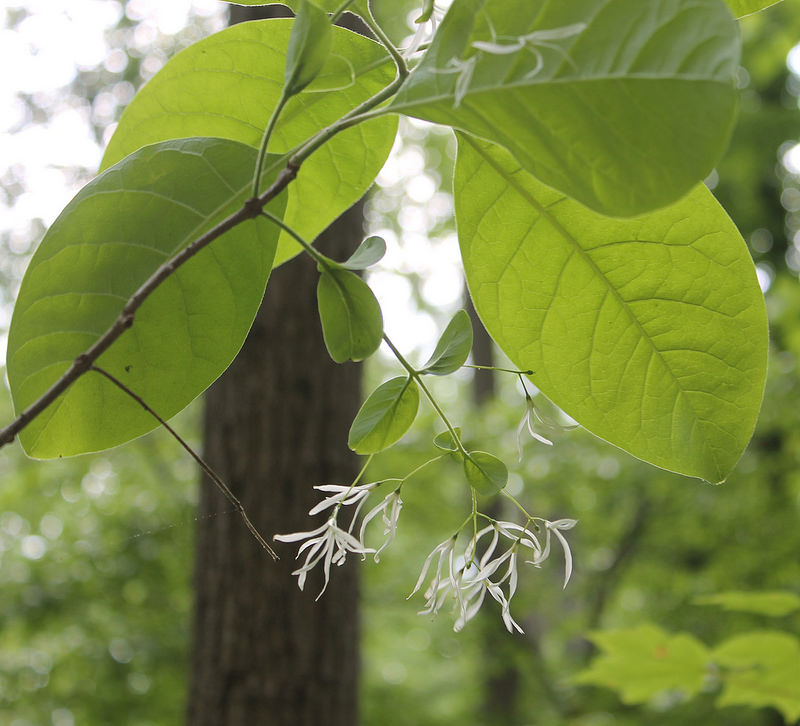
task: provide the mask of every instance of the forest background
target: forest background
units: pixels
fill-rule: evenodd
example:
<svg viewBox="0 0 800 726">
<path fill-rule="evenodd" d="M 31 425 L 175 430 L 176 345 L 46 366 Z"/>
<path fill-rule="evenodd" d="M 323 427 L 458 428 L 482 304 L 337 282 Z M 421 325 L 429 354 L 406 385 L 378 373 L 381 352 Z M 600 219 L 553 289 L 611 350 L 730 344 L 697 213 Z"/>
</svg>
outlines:
<svg viewBox="0 0 800 726">
<path fill-rule="evenodd" d="M 677 686 L 624 704 L 614 692 L 576 682 L 597 653 L 586 635 L 592 631 L 654 623 L 669 631 L 688 631 L 708 646 L 763 627 L 800 635 L 800 615 L 722 611 L 701 598 L 732 590 L 799 590 L 800 416 L 798 357 L 800 353 L 800 73 L 800 7 L 790 1 L 743 21 L 742 109 L 730 150 L 708 183 L 748 240 L 768 302 L 772 334 L 770 377 L 760 423 L 747 453 L 725 486 L 715 487 L 656 470 L 579 431 L 562 433 L 552 448 L 526 442 L 523 461 L 512 472 L 512 486 L 553 518 L 566 515 L 581 520 L 570 540 L 577 560 L 574 580 L 562 595 L 558 567 L 547 568 L 516 597 L 525 636 L 509 637 L 493 612 L 455 635 L 447 618 L 431 621 L 416 616 L 417 605 L 406 601 L 422 559 L 460 512 L 464 493 L 455 468 L 430 469 L 408 491 L 402 529 L 380 566 L 364 569 L 362 714 L 365 725 L 524 724 L 729 724 L 739 726 L 783 724 L 790 709 L 717 708 L 719 690 L 712 680 L 696 699 Z M 0 720 L 12 726 L 182 723 L 185 707 L 191 611 L 190 573 L 194 535 L 197 469 L 159 430 L 123 449 L 48 465 L 25 460 L 20 451 L 6 449 L 0 459 Z M 0 55 L 8 68 L 33 59 L 3 81 L 0 98 L 0 236 L 0 322 L 7 323 L 22 270 L 46 226 L 75 190 L 94 174 L 104 140 L 132 95 L 174 52 L 226 24 L 222 3 L 85 0 L 55 12 L 49 2 L 6 3 L 1 12 Z M 374 273 L 389 329 L 411 320 L 401 346 L 425 354 L 452 313 L 463 304 L 448 188 L 453 149 L 448 136 L 410 122 L 366 209 L 368 225 L 388 240 L 391 254 Z M 525 401 L 513 380 L 491 381 L 497 395 L 485 401 L 469 374 L 443 384 L 439 393 L 450 408 L 492 437 L 503 431 L 510 450 Z M 425 461 L 436 426 L 432 417 L 374 464 L 374 479 Z M 199 445 L 199 403 L 180 415 L 179 425 Z M 388 362 L 379 358 L 366 371 L 370 382 L 384 379 Z M 409 30 L 416 3 L 397 13 L 400 30 Z M 81 28 L 81 42 L 62 45 L 71 28 Z M 236 516 L 221 498 L 215 517 Z M 0 413 L 10 420 L 11 406 L 4 389 Z"/>
</svg>

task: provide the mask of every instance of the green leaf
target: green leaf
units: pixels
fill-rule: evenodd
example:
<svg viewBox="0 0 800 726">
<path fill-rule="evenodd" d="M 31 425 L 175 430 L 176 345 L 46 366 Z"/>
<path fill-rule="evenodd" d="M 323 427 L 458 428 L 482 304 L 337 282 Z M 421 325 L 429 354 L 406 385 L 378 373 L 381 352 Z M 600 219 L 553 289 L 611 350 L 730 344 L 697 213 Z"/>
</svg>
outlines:
<svg viewBox="0 0 800 726">
<path fill-rule="evenodd" d="M 466 361 L 472 348 L 473 340 L 473 332 L 471 322 L 466 311 L 460 310 L 453 317 L 440 338 L 431 357 L 419 372 L 437 375 L 447 375 L 461 368 Z"/>
<path fill-rule="evenodd" d="M 772 592 L 762 591 L 758 592 L 731 591 L 695 598 L 694 603 L 701 605 L 717 605 L 728 611 L 739 611 L 753 613 L 766 616 L 781 617 L 800 610 L 800 597 L 792 593 L 777 591 Z"/>
<path fill-rule="evenodd" d="M 382 340 L 383 328 L 382 316 L 380 306 L 370 288 L 361 278 L 349 271 L 334 269 L 322 271 L 317 289 L 318 303 L 324 339 L 330 355 L 335 362 L 342 363 L 348 360 L 358 361 L 368 357 L 377 350 Z"/>
<path fill-rule="evenodd" d="M 171 58 L 137 95 L 124 112 L 103 159 L 104 169 L 142 146 L 167 139 L 194 136 L 212 136 L 236 140 L 258 148 L 262 134 L 283 87 L 285 59 L 293 22 L 289 19 L 272 19 L 238 24 L 202 40 Z M 366 192 L 389 155 L 396 131 L 396 120 L 386 117 L 363 123 L 336 136 L 304 163 L 296 181 L 289 186 L 285 221 L 306 239 L 313 239 Z M 394 78 L 394 68 L 380 45 L 348 30 L 334 27 L 331 53 L 320 75 L 304 92 L 290 99 L 282 113 L 270 144 L 270 152 L 285 153 L 332 123 L 386 86 Z M 279 265 L 299 252 L 298 244 L 284 233 L 281 237 L 274 264 Z"/>
<path fill-rule="evenodd" d="M 618 216 L 631 216 L 674 202 L 709 174 L 728 143 L 738 99 L 734 81 L 739 59 L 738 29 L 727 8 L 719 0 L 574 0 L 568 3 L 539 0 L 455 0 L 424 58 L 397 95 L 391 109 L 466 131 L 507 147 L 522 166 L 546 184 L 600 212 Z"/>
<path fill-rule="evenodd" d="M 326 12 L 309 0 L 301 0 L 288 44 L 286 59 L 284 92 L 286 97 L 294 96 L 311 83 L 320 73 L 329 55 L 332 42 L 332 25 Z"/>
<path fill-rule="evenodd" d="M 588 637 L 604 652 L 574 679 L 578 683 L 607 687 L 618 692 L 623 702 L 627 704 L 645 703 L 664 690 L 678 690 L 690 697 L 702 691 L 711 655 L 705 646 L 689 634 L 670 634 L 651 624 L 645 624 L 638 627 L 594 632 Z"/>
<path fill-rule="evenodd" d="M 734 637 L 717 647 L 713 654 L 714 661 L 728 671 L 723 671 L 724 690 L 717 702 L 718 707 L 731 706 L 774 707 L 782 713 L 789 724 L 800 718 L 800 690 L 798 686 L 800 671 L 800 640 L 780 631 L 757 631 Z"/>
<path fill-rule="evenodd" d="M 434 437 L 433 442 L 435 447 L 443 451 L 453 453 L 459 451 L 450 431 L 444 431 Z M 454 430 L 459 438 L 461 437 L 461 429 L 455 426 Z"/>
<path fill-rule="evenodd" d="M 374 454 L 389 447 L 400 439 L 410 428 L 416 417 L 419 404 L 419 388 L 414 380 L 404 377 L 396 377 L 382 384 L 367 399 L 359 411 L 352 425 L 349 433 L 348 444 L 351 449 L 360 454 Z"/>
<path fill-rule="evenodd" d="M 685 199 L 656 213 L 625 220 L 603 217 L 537 182 L 502 149 L 461 135 L 456 168 L 455 202 L 461 249 L 469 287 L 478 313 L 493 338 L 520 369 L 534 371 L 531 379 L 546 396 L 588 430 L 641 459 L 667 469 L 719 483 L 736 464 L 753 431 L 760 404 L 766 373 L 768 334 L 764 302 L 747 248 L 730 219 L 706 188 L 699 185 Z"/>
<path fill-rule="evenodd" d="M 381 260 L 385 254 L 386 250 L 386 244 L 384 240 L 377 236 L 371 236 L 364 240 L 354 253 L 343 263 L 335 263 L 340 267 L 344 269 L 359 271 L 367 268 L 375 264 Z"/>
<path fill-rule="evenodd" d="M 782 0 L 725 0 L 736 17 L 742 17 L 759 11 L 776 4 Z"/>
<path fill-rule="evenodd" d="M 480 451 L 472 451 L 464 458 L 463 465 L 465 474 L 469 485 L 480 494 L 487 496 L 495 495 L 505 487 L 508 477 L 508 470 L 504 463 L 496 457 L 488 453 Z"/>
<path fill-rule="evenodd" d="M 219 139 L 186 139 L 146 147 L 100 175 L 80 191 L 51 227 L 36 252 L 23 279 L 10 328 L 7 371 L 17 413 L 37 399 L 67 370 L 74 358 L 88 349 L 118 317 L 128 299 L 164 262 L 226 216 L 240 208 L 249 195 L 256 150 L 238 143 Z M 276 248 L 277 228 L 262 218 L 239 224 L 183 265 L 148 298 L 136 314 L 135 323 L 99 359 L 97 364 L 117 377 L 167 419 L 177 413 L 206 388 L 227 368 L 243 343 L 262 298 Z M 99 375 L 87 372 L 19 435 L 26 453 L 39 458 L 68 456 L 115 446 L 152 430 L 159 424 L 135 402 Z M 275 199 L 269 209 L 280 217 L 284 202 Z"/>
</svg>

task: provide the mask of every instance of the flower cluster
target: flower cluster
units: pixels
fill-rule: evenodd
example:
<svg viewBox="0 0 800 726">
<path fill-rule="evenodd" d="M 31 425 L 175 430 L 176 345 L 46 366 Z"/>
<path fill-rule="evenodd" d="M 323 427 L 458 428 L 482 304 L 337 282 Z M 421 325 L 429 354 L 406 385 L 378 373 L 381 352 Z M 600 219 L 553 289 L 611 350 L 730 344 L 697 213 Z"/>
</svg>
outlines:
<svg viewBox="0 0 800 726">
<path fill-rule="evenodd" d="M 379 486 L 378 482 L 358 486 L 320 485 L 313 488 L 330 495 L 309 510 L 309 515 L 313 516 L 327 510 L 331 510 L 326 522 L 314 530 L 274 536 L 275 540 L 283 542 L 297 542 L 305 540 L 298 550 L 297 558 L 306 553 L 305 562 L 291 574 L 298 577 L 298 587 L 303 591 L 308 572 L 321 562 L 325 579 L 317 600 L 328 587 L 331 564 L 342 566 L 349 551 L 363 556 L 373 553 L 375 561 L 379 561 L 379 555 L 394 539 L 402 504 L 399 489 L 392 492 L 364 516 L 358 538 L 352 534 L 359 514 L 371 492 Z M 366 547 L 363 542 L 367 524 L 380 514 L 384 525 L 385 542 L 376 550 Z M 355 505 L 349 526 L 346 530 L 339 527 L 338 518 L 340 508 Z"/>
<path fill-rule="evenodd" d="M 531 529 L 509 522 L 494 522 L 477 532 L 470 540 L 462 554 L 456 554 L 457 535 L 437 545 L 425 561 L 420 576 L 409 598 L 420 590 L 434 562 L 433 576 L 424 592 L 427 604 L 420 614 L 436 615 L 448 601 L 453 601 L 457 611 L 454 630 L 459 631 L 479 612 L 487 593 L 500 605 L 503 622 L 509 632 L 524 632 L 510 614 L 510 602 L 517 589 L 519 558 L 523 557 L 525 563 L 539 568 L 551 552 L 551 534 L 559 540 L 565 555 L 565 588 L 572 573 L 572 555 L 566 539 L 561 532 L 573 528 L 577 522 L 572 519 L 561 519 L 553 522 L 544 521 L 544 545 Z M 508 548 L 499 547 L 501 541 L 508 544 Z"/>
</svg>

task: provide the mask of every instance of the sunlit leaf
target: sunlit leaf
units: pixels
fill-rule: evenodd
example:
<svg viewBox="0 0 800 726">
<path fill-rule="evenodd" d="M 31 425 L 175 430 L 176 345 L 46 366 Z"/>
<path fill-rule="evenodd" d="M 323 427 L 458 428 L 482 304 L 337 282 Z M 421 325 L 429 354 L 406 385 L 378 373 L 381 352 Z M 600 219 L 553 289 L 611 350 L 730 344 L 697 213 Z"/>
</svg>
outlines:
<svg viewBox="0 0 800 726">
<path fill-rule="evenodd" d="M 780 711 L 789 723 L 795 722 L 800 716 L 800 642 L 796 637 L 777 631 L 757 631 L 734 637 L 725 642 L 713 651 L 714 661 L 723 668 L 724 689 L 717 702 L 718 706 L 745 705 L 755 707 L 770 706 Z"/>
<path fill-rule="evenodd" d="M 317 292 L 320 317 L 325 343 L 332 359 L 339 364 L 349 360 L 358 361 L 370 356 L 375 352 L 381 343 L 383 328 L 381 309 L 369 286 L 360 277 L 346 270 L 332 269 L 323 271 L 320 277 Z"/>
<path fill-rule="evenodd" d="M 473 330 L 468 314 L 463 310 L 459 310 L 451 320 L 440 338 L 431 357 L 422 367 L 421 372 L 436 375 L 447 375 L 461 368 L 466 361 L 472 348 L 473 340 Z"/>
<path fill-rule="evenodd" d="M 144 145 L 166 139 L 193 136 L 212 136 L 233 139 L 258 148 L 266 122 L 279 99 L 284 80 L 285 61 L 293 20 L 271 19 L 238 24 L 200 41 L 174 56 L 141 90 L 126 109 L 109 144 L 103 162 L 103 169 Z M 338 135 L 305 162 L 296 181 L 289 186 L 286 220 L 304 238 L 313 239 L 366 192 L 390 153 L 396 130 L 396 120 L 385 117 L 361 124 Z M 305 91 L 290 99 L 282 113 L 271 142 L 270 151 L 283 154 L 327 126 L 390 83 L 395 72 L 380 45 L 350 31 L 335 26 L 330 54 L 319 76 Z M 275 261 L 276 265 L 297 254 L 299 246 L 285 234 L 281 237 Z"/>
<path fill-rule="evenodd" d="M 702 691 L 711 656 L 707 648 L 692 636 L 687 634 L 670 634 L 651 623 L 632 628 L 609 630 L 592 633 L 589 637 L 603 652 L 592 661 L 589 667 L 581 672 L 574 680 L 578 683 L 601 686 L 617 691 L 625 704 L 636 704 L 646 702 L 663 691 L 676 690 L 690 697 Z"/>
<path fill-rule="evenodd" d="M 520 369 L 535 371 L 530 377 L 546 396 L 588 430 L 640 458 L 664 468 L 716 482 L 727 477 L 751 437 L 761 401 L 766 371 L 768 336 L 764 302 L 747 248 L 730 219 L 706 188 L 699 185 L 685 199 L 658 212 L 632 219 L 605 218 L 539 183 L 502 149 L 461 135 L 455 183 L 456 214 L 463 260 L 474 305 L 491 336 Z"/>
<path fill-rule="evenodd" d="M 674 202 L 710 173 L 726 146 L 734 122 L 737 94 L 734 81 L 739 59 L 738 29 L 729 11 L 719 0 L 576 0 L 550 3 L 543 0 L 455 0 L 422 63 L 415 69 L 391 106 L 395 110 L 437 123 L 448 124 L 503 145 L 539 180 L 596 210 L 616 216 L 631 216 Z"/>
<path fill-rule="evenodd" d="M 419 400 L 419 390 L 415 381 L 405 377 L 398 377 L 385 382 L 372 393 L 361 407 L 351 427 L 348 440 L 349 447 L 359 454 L 372 454 L 384 450 L 396 442 L 408 431 L 417 415 Z"/>
<path fill-rule="evenodd" d="M 189 139 L 148 146 L 91 181 L 70 203 L 49 230 L 32 259 L 21 286 L 9 334 L 8 375 L 17 413 L 33 402 L 66 371 L 74 358 L 88 349 L 117 318 L 129 297 L 171 256 L 223 218 L 241 207 L 248 194 L 256 151 L 240 143 L 218 139 Z M 242 345 L 262 298 L 278 239 L 275 226 L 260 219 L 246 222 L 222 236 L 180 268 L 147 299 L 136 315 L 135 322 L 97 362 L 127 385 L 167 419 L 192 401 L 226 369 Z M 158 424 L 142 407 L 97 374 L 85 374 L 21 433 L 20 441 L 28 454 L 41 458 L 73 455 L 112 447 L 150 431 Z M 269 209 L 280 216 L 283 202 L 277 199 Z"/>
<path fill-rule="evenodd" d="M 800 597 L 792 593 L 777 591 L 773 592 L 763 591 L 750 592 L 738 591 L 730 591 L 696 598 L 694 602 L 701 605 L 717 605 L 726 610 L 746 612 L 769 616 L 779 617 L 787 615 L 800 609 Z"/>
<path fill-rule="evenodd" d="M 463 459 L 463 466 L 466 477 L 471 487 L 481 494 L 487 496 L 496 494 L 505 487 L 508 477 L 508 470 L 504 463 L 496 457 L 488 453 L 480 451 L 472 451 Z"/>
</svg>

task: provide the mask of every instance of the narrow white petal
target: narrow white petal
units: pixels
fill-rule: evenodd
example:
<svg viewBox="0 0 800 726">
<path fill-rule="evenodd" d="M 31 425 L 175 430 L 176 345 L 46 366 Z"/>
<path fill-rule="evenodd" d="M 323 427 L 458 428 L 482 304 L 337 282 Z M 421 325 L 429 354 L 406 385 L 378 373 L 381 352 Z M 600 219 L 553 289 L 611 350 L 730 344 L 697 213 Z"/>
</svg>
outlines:
<svg viewBox="0 0 800 726">
<path fill-rule="evenodd" d="M 571 551 L 568 542 L 558 529 L 553 529 L 554 534 L 560 541 L 564 551 L 565 561 L 565 576 L 563 588 L 565 589 L 571 576 L 573 563 Z"/>
<path fill-rule="evenodd" d="M 327 529 L 328 525 L 327 522 L 316 529 L 311 531 L 293 533 L 284 535 L 278 534 L 274 535 L 272 539 L 283 542 L 294 542 L 321 534 Z"/>
<path fill-rule="evenodd" d="M 555 529 L 563 530 L 567 530 L 571 529 L 576 526 L 579 520 L 573 519 L 560 519 L 548 523 L 548 527 L 549 526 Z"/>
</svg>

